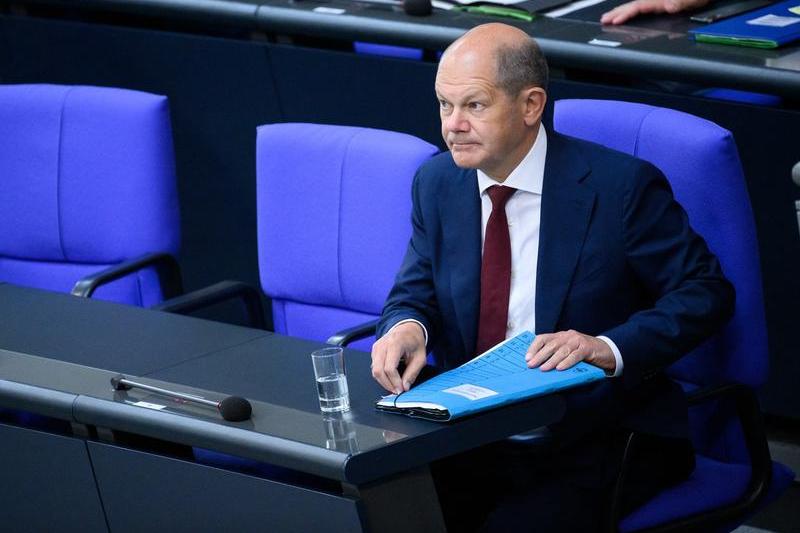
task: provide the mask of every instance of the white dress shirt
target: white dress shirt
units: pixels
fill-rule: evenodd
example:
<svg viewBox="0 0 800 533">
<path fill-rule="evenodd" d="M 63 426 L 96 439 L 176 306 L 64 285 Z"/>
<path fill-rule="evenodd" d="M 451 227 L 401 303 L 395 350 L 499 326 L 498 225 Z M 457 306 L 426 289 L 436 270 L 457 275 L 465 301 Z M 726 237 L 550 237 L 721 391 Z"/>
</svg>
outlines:
<svg viewBox="0 0 800 533">
<path fill-rule="evenodd" d="M 511 248 L 511 274 L 510 293 L 506 339 L 527 330 L 535 332 L 535 312 L 536 280 L 538 257 L 542 193 L 547 146 L 547 136 L 544 126 L 540 125 L 536 140 L 530 150 L 520 163 L 501 184 L 479 169 L 477 171 L 477 185 L 481 200 L 482 231 L 481 240 L 483 249 L 487 224 L 492 211 L 492 203 L 487 190 L 491 186 L 500 184 L 517 189 L 516 193 L 508 200 L 505 207 L 508 223 Z M 622 357 L 615 343 L 607 337 L 599 336 L 611 349 L 616 360 L 616 368 L 613 376 L 621 375 L 623 367 Z M 428 334 L 425 326 L 413 319 L 400 320 L 393 328 L 402 323 L 410 321 L 418 323 L 423 329 L 427 346 Z"/>
</svg>

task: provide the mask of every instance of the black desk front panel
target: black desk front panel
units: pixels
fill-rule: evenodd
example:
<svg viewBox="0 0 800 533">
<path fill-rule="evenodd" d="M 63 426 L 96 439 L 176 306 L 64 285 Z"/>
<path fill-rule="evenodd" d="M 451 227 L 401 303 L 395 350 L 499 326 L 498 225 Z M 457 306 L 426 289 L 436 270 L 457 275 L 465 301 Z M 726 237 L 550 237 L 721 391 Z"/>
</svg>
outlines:
<svg viewBox="0 0 800 533">
<path fill-rule="evenodd" d="M 85 441 L 75 438 L 0 424 L 0 529 L 10 532 L 23 531 L 34 532 L 55 531 L 92 533 L 107 531 L 102 504 L 98 494 Z"/>
<path fill-rule="evenodd" d="M 110 530 L 116 532 L 162 531 L 195 533 L 200 531 L 239 532 L 249 531 L 350 533 L 363 530 L 361 506 L 357 499 L 318 491 L 162 456 L 90 441 L 88 447 Z"/>
</svg>

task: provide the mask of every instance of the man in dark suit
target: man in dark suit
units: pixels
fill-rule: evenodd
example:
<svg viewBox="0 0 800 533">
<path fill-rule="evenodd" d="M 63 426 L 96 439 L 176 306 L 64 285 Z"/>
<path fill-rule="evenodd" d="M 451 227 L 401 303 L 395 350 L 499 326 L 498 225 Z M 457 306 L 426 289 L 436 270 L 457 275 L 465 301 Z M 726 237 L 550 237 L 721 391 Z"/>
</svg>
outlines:
<svg viewBox="0 0 800 533">
<path fill-rule="evenodd" d="M 651 164 L 599 146 L 545 131 L 540 121 L 546 100 L 547 65 L 537 45 L 523 31 L 501 24 L 487 24 L 473 29 L 451 45 L 442 57 L 436 80 L 443 135 L 449 149 L 421 167 L 413 184 L 412 236 L 405 258 L 384 309 L 372 355 L 372 375 L 388 390 L 397 394 L 411 388 L 431 351 L 438 367 L 450 369 L 527 328 L 538 333 L 526 356 L 529 366 L 557 372 L 584 360 L 605 370 L 610 379 L 567 395 L 567 416 L 551 429 L 554 440 L 546 452 L 527 453 L 502 442 L 434 465 L 434 476 L 448 527 L 453 530 L 477 529 L 482 523 L 488 530 L 594 530 L 600 525 L 618 467 L 619 428 L 627 427 L 654 435 L 653 464 L 645 456 L 631 478 L 637 489 L 626 501 L 632 507 L 664 485 L 688 475 L 692 467 L 683 394 L 659 372 L 719 329 L 731 316 L 735 294 L 703 240 L 693 232 L 662 174 Z"/>
</svg>

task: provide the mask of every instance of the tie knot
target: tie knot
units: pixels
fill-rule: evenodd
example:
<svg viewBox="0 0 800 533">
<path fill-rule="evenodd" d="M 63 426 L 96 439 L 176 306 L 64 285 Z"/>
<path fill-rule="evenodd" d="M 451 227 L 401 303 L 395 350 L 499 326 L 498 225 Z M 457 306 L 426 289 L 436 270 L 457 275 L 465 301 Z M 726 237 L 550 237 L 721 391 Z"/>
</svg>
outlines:
<svg viewBox="0 0 800 533">
<path fill-rule="evenodd" d="M 496 185 L 488 187 L 487 191 L 492 202 L 493 209 L 504 209 L 507 202 L 510 198 L 517 190 L 517 189 L 511 187 Z"/>
</svg>

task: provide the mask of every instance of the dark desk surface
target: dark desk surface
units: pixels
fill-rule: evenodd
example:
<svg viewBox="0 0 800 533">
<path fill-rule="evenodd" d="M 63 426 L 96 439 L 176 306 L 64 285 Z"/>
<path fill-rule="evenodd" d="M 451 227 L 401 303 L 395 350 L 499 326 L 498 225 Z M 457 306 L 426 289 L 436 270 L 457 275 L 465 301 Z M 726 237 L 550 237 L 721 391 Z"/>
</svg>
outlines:
<svg viewBox="0 0 800 533">
<path fill-rule="evenodd" d="M 382 392 L 369 373 L 369 354 L 348 350 L 346 356 L 352 408 L 347 415 L 323 416 L 318 409 L 313 373 L 308 354 L 322 344 L 208 321 L 53 293 L 0 284 L 0 399 L 0 405 L 26 409 L 88 425 L 111 428 L 183 444 L 206 447 L 347 482 L 359 484 L 427 464 L 433 460 L 558 420 L 563 414 L 563 399 L 557 395 L 539 398 L 447 425 L 375 411 L 374 401 Z M 239 423 L 225 422 L 212 410 L 180 403 L 135 389 L 127 392 L 112 391 L 109 379 L 121 371 L 147 382 L 216 400 L 229 395 L 245 396 L 253 405 L 253 419 Z M 142 401 L 164 406 L 159 410 L 132 405 Z"/>
<path fill-rule="evenodd" d="M 98 301 L 86 306 L 84 300 L 46 291 L 31 290 L 0 283 L 0 348 L 13 351 L 41 356 L 81 365 L 94 366 L 137 375 L 141 375 L 261 337 L 273 335 L 269 332 L 154 312 L 144 312 L 140 309 Z"/>
<path fill-rule="evenodd" d="M 800 91 L 800 45 L 793 45 L 774 50 L 767 50 L 694 42 L 685 31 L 697 26 L 684 17 L 641 18 L 619 28 L 599 25 L 599 13 L 615 4 L 610 2 L 558 18 L 539 17 L 531 23 L 437 10 L 429 17 L 411 17 L 404 14 L 399 7 L 361 3 L 348 0 L 226 0 L 204 1 L 168 0 L 130 0 L 111 2 L 104 0 L 15 0 L 15 4 L 26 5 L 68 6 L 72 9 L 111 13 L 129 13 L 182 23 L 225 25 L 247 30 L 260 30 L 273 33 L 350 40 L 360 40 L 441 50 L 468 29 L 481 23 L 499 20 L 516 25 L 536 37 L 551 64 L 556 66 L 648 78 L 670 80 L 753 90 L 796 98 Z M 345 10 L 339 15 L 314 11 L 322 6 Z M 607 46 L 609 42 L 620 44 L 614 47 Z"/>
</svg>

